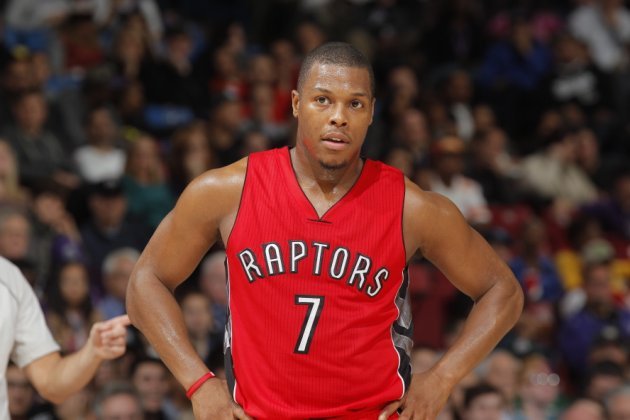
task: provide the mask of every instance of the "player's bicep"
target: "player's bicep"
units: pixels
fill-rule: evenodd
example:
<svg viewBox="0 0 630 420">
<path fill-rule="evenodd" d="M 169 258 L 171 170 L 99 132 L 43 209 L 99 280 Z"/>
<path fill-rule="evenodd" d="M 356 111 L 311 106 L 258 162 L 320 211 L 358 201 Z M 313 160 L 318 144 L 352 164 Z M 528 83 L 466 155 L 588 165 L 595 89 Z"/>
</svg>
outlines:
<svg viewBox="0 0 630 420">
<path fill-rule="evenodd" d="M 460 290 L 475 300 L 482 295 L 500 280 L 511 276 L 509 269 L 500 259 L 485 240 L 470 226 L 461 213 L 451 201 L 439 194 L 422 192 L 422 198 L 418 198 L 414 204 L 413 194 L 411 198 L 414 213 L 411 230 L 423 255 L 430 261 Z"/>
<path fill-rule="evenodd" d="M 168 287 L 173 289 L 190 275 L 209 248 L 218 238 L 218 228 L 222 215 L 225 210 L 220 198 L 221 194 L 220 188 L 207 180 L 200 179 L 191 183 L 179 198 L 173 210 L 165 217 L 156 230 L 146 247 L 137 266 L 139 270 L 148 270 Z"/>
</svg>

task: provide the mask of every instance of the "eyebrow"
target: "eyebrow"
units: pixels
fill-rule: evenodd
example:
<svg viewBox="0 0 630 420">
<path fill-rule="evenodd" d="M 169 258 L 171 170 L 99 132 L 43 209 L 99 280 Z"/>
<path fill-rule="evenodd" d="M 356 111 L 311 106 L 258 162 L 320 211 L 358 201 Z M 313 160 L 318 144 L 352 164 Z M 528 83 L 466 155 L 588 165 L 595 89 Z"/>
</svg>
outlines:
<svg viewBox="0 0 630 420">
<path fill-rule="evenodd" d="M 366 93 L 361 91 L 357 92 L 353 92 L 349 95 L 354 96 L 364 97 L 368 97 L 370 96 Z M 313 88 L 321 92 L 332 94 L 333 92 L 325 88 L 316 86 Z"/>
</svg>

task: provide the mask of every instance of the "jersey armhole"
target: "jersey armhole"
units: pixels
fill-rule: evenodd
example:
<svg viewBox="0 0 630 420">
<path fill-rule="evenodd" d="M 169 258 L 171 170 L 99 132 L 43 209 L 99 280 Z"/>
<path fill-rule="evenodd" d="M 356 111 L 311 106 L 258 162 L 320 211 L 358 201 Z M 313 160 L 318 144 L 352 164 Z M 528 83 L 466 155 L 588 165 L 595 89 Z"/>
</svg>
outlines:
<svg viewBox="0 0 630 420">
<path fill-rule="evenodd" d="M 247 191 L 247 181 L 250 169 L 250 161 L 252 157 L 251 155 L 247 158 L 245 176 L 243 183 L 242 189 L 236 214 L 233 225 L 231 229 L 227 239 L 225 242 L 225 250 L 229 249 L 230 240 L 236 227 L 237 227 L 240 217 L 242 207 L 244 200 L 244 196 Z"/>
<path fill-rule="evenodd" d="M 408 258 L 407 256 L 407 252 L 405 238 L 404 222 L 405 212 L 406 188 L 406 179 L 405 175 L 401 173 L 402 189 L 402 199 L 400 213 L 400 235 L 402 243 L 402 247 L 404 254 L 404 262 L 406 268 L 413 255 Z"/>
</svg>

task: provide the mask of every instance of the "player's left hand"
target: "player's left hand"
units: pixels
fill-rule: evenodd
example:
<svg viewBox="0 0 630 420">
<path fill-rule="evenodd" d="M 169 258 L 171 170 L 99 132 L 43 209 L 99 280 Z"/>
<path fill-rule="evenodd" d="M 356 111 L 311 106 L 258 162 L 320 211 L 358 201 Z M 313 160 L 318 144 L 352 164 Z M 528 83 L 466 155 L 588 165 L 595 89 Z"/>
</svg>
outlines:
<svg viewBox="0 0 630 420">
<path fill-rule="evenodd" d="M 398 418 L 401 420 L 434 420 L 448 400 L 452 387 L 434 371 L 430 370 L 425 372 L 414 374 L 408 391 L 402 399 L 391 403 L 385 407 L 377 420 L 387 420 L 402 407 L 402 412 Z"/>
<path fill-rule="evenodd" d="M 95 356 L 101 359 L 113 359 L 123 355 L 126 348 L 126 327 L 131 324 L 128 315 L 122 315 L 103 322 L 98 322 L 93 325 L 90 332 L 88 343 L 91 346 Z"/>
</svg>

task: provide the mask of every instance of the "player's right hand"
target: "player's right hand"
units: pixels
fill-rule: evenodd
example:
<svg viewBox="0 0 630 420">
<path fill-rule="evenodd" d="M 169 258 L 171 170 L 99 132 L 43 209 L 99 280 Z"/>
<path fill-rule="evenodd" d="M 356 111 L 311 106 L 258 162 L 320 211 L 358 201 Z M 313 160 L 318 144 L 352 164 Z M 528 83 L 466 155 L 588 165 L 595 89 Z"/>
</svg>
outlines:
<svg viewBox="0 0 630 420">
<path fill-rule="evenodd" d="M 212 378 L 204 383 L 193 395 L 191 399 L 193 407 L 194 416 L 196 420 L 232 420 L 236 419 L 243 420 L 252 420 L 244 411 L 241 407 L 235 404 L 228 392 L 224 381 L 218 378 Z"/>
</svg>

